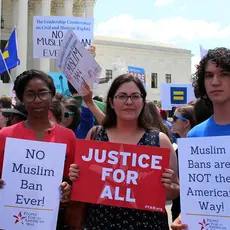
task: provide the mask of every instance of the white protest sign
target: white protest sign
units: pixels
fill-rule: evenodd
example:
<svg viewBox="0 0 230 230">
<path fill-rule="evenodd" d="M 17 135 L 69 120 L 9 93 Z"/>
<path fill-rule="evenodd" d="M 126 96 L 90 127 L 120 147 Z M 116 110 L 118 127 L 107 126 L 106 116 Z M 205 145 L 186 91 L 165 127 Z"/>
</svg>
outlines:
<svg viewBox="0 0 230 230">
<path fill-rule="evenodd" d="M 68 30 L 73 30 L 78 37 L 82 44 L 87 48 L 92 45 L 93 35 L 93 29 L 94 21 L 93 19 L 64 16 L 34 16 L 33 27 L 33 58 L 45 58 L 56 59 L 60 47 L 65 35 Z"/>
<path fill-rule="evenodd" d="M 97 81 L 102 70 L 95 60 L 85 48 L 77 37 L 73 31 L 68 31 L 65 36 L 57 58 L 57 65 L 65 75 L 68 80 L 81 95 L 85 95 L 84 86 L 85 82 L 91 85 Z"/>
<path fill-rule="evenodd" d="M 60 201 L 60 193 L 59 188 L 62 181 L 64 164 L 66 149 L 66 144 L 61 144 L 33 141 L 10 138 L 6 138 L 6 142 L 2 177 L 6 184 L 4 188 L 0 190 L 0 229 L 20 230 L 31 229 L 56 229 L 57 219 Z"/>
<path fill-rule="evenodd" d="M 171 110 L 173 106 L 177 107 L 181 105 L 185 105 L 194 100 L 195 98 L 194 91 L 194 87 L 193 89 L 192 84 L 175 84 L 167 83 L 164 83 L 160 84 L 160 92 L 162 109 L 165 110 Z"/>
<path fill-rule="evenodd" d="M 188 224 L 190 230 L 200 229 L 209 230 L 229 229 L 230 223 L 230 205 L 229 201 L 230 197 L 230 177 L 229 173 L 230 165 L 230 146 L 228 143 L 230 137 L 225 136 L 225 137 L 190 138 L 178 139 L 179 159 L 180 190 L 181 204 L 182 222 Z"/>
</svg>

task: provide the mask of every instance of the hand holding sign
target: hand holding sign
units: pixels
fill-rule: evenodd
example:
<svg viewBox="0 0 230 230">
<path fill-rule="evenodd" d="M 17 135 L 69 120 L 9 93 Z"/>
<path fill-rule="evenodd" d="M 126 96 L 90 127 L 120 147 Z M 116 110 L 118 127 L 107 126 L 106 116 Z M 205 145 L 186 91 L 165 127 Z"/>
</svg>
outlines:
<svg viewBox="0 0 230 230">
<path fill-rule="evenodd" d="M 84 85 L 83 83 L 84 96 L 82 96 L 82 98 L 86 105 L 91 104 L 89 103 L 93 103 L 93 93 L 90 87 L 86 82 Z"/>
<path fill-rule="evenodd" d="M 63 182 L 60 187 L 61 191 L 61 195 L 62 193 L 61 197 L 61 199 L 62 197 L 61 202 L 68 202 L 70 200 L 71 192 L 71 184 L 70 186 L 67 182 Z"/>
<path fill-rule="evenodd" d="M 70 167 L 69 173 L 69 177 L 71 181 L 75 181 L 79 176 L 79 170 L 77 165 L 75 164 L 71 164 Z"/>
<path fill-rule="evenodd" d="M 169 158 L 169 149 L 157 148 L 123 144 L 81 140 L 77 140 L 77 152 L 75 161 L 79 166 L 81 170 L 81 176 L 76 180 L 78 174 L 76 166 L 71 164 L 69 176 L 72 181 L 77 180 L 73 184 L 72 200 L 84 202 L 100 204 L 145 210 L 164 212 L 165 207 L 166 193 L 165 187 L 171 187 L 173 171 L 168 169 L 164 172 L 164 168 L 168 168 Z M 88 193 L 84 193 L 87 189 Z"/>
<path fill-rule="evenodd" d="M 62 71 L 66 76 L 68 80 L 74 87 L 78 92 L 79 94 L 84 95 L 84 87 L 83 85 L 85 82 L 90 85 L 94 83 L 99 76 L 102 69 L 100 67 L 92 56 L 85 48 L 81 43 L 73 31 L 68 31 L 66 34 L 58 55 L 57 60 L 57 65 Z"/>
<path fill-rule="evenodd" d="M 177 219 L 172 223 L 171 228 L 173 230 L 181 230 L 189 228 L 188 227 L 188 225 L 184 224 L 182 224 L 181 217 L 181 215 L 179 215 Z"/>
<path fill-rule="evenodd" d="M 166 169 L 164 173 L 162 175 L 161 181 L 163 184 L 165 188 L 170 189 L 171 189 L 173 176 L 174 175 L 174 171 L 170 169 Z"/>
</svg>

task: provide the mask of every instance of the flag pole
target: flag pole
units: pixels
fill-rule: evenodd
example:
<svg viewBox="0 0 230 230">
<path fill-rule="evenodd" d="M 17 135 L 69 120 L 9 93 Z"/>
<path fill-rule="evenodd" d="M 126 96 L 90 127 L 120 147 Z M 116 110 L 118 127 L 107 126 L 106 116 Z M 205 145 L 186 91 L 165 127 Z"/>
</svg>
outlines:
<svg viewBox="0 0 230 230">
<path fill-rule="evenodd" d="M 6 64 L 5 60 L 3 56 L 3 54 L 0 48 L 0 53 L 4 64 L 8 74 L 12 83 L 13 83 L 13 80 L 8 68 Z"/>
</svg>

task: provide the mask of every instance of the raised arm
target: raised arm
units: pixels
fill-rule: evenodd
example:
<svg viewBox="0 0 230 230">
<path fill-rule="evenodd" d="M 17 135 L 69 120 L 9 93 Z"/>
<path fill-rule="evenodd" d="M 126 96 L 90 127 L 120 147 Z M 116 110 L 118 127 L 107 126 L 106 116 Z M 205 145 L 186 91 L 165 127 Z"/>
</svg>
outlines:
<svg viewBox="0 0 230 230">
<path fill-rule="evenodd" d="M 84 97 L 83 95 L 82 98 L 85 104 L 93 114 L 99 125 L 101 125 L 105 117 L 105 115 L 94 102 L 92 96 L 93 94 L 91 89 L 88 84 L 85 84 L 84 88 L 87 93 Z"/>
</svg>

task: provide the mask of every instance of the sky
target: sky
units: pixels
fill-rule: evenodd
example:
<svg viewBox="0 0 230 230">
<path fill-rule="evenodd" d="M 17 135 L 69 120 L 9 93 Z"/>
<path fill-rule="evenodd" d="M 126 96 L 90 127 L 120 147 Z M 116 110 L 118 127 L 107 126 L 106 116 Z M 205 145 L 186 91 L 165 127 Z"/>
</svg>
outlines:
<svg viewBox="0 0 230 230">
<path fill-rule="evenodd" d="M 222 46 L 230 48 L 230 23 L 229 16 L 230 0 L 97 0 L 94 13 L 95 21 L 95 34 L 97 35 L 117 37 L 155 42 L 167 43 L 173 45 L 173 46 L 191 50 L 193 55 L 192 60 L 192 73 L 195 69 L 194 66 L 200 61 L 200 50 L 199 45 L 206 49 L 210 49 Z"/>
</svg>

